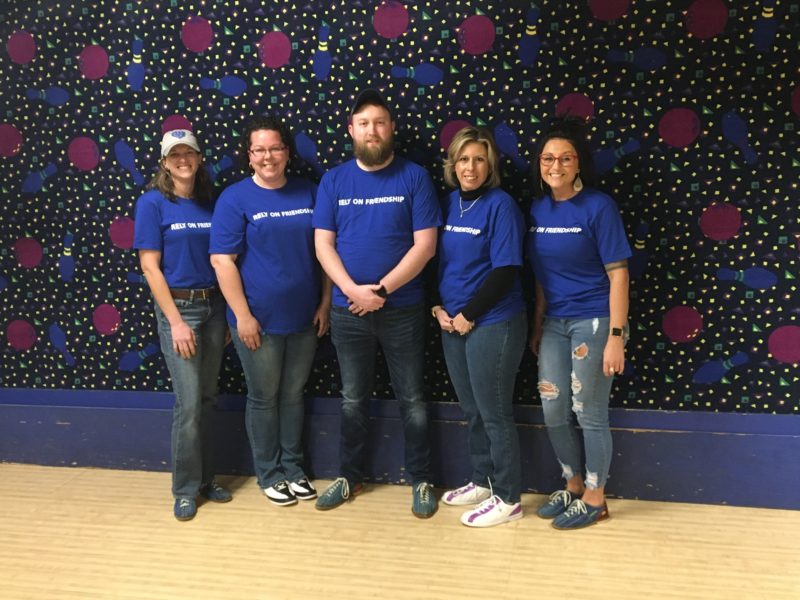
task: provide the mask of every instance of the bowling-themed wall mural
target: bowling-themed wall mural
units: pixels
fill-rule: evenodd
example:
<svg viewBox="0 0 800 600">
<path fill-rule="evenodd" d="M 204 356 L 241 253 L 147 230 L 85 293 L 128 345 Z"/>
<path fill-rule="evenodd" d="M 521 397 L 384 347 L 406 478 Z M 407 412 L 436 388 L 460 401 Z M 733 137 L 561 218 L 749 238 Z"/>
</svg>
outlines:
<svg viewBox="0 0 800 600">
<path fill-rule="evenodd" d="M 0 69 L 3 85 L 0 120 L 0 286 L 1 382 L 4 387 L 103 390 L 169 390 L 168 374 L 158 344 L 151 302 L 132 247 L 133 206 L 157 165 L 160 135 L 171 128 L 192 128 L 204 145 L 205 164 L 218 190 L 246 175 L 232 158 L 244 118 L 257 113 L 279 113 L 292 125 L 300 158 L 298 172 L 314 179 L 352 154 L 345 116 L 359 88 L 379 87 L 396 108 L 399 150 L 430 169 L 443 194 L 441 164 L 448 141 L 464 123 L 484 125 L 493 131 L 503 155 L 504 186 L 526 209 L 537 187 L 533 146 L 553 115 L 569 112 L 589 119 L 602 187 L 618 201 L 634 252 L 631 266 L 631 333 L 626 370 L 615 382 L 612 401 L 616 407 L 674 410 L 800 413 L 800 151 L 800 0 L 687 0 L 383 1 L 313 2 L 260 0 L 45 2 L 9 1 L 0 17 Z M 327 338 L 320 346 L 308 394 L 336 398 L 340 391 L 334 350 Z M 427 381 L 431 400 L 455 401 L 432 322 Z M 517 402 L 538 404 L 534 359 L 527 355 L 518 379 Z M 245 384 L 234 351 L 227 349 L 221 390 L 241 394 Z M 392 397 L 387 375 L 382 373 L 376 395 Z"/>
</svg>

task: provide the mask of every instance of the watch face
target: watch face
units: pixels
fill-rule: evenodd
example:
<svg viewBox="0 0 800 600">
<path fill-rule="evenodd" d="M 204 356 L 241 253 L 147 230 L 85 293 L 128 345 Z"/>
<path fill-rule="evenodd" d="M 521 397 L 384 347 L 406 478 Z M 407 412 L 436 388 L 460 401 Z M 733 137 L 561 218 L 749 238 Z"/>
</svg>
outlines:
<svg viewBox="0 0 800 600">
<path fill-rule="evenodd" d="M 612 337 L 613 336 L 621 337 L 623 334 L 623 330 L 620 328 L 612 328 L 611 333 Z"/>
<path fill-rule="evenodd" d="M 376 294 L 382 298 L 387 298 L 388 294 L 387 289 L 383 286 L 382 286 L 377 290 Z"/>
</svg>

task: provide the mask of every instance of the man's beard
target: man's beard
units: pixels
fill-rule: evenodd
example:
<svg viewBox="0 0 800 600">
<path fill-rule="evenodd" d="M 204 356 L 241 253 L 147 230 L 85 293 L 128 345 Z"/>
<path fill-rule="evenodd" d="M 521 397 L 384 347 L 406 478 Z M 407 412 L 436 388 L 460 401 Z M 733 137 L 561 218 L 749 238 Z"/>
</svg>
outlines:
<svg viewBox="0 0 800 600">
<path fill-rule="evenodd" d="M 393 154 L 393 135 L 376 147 L 364 143 L 354 142 L 354 155 L 363 164 L 370 167 L 379 166 L 387 162 Z"/>
</svg>

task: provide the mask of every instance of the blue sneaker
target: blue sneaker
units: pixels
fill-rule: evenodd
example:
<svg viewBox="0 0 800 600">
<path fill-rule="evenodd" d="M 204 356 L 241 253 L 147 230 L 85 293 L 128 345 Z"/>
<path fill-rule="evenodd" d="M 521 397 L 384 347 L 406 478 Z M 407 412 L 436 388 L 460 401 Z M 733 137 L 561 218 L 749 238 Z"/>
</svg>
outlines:
<svg viewBox="0 0 800 600">
<path fill-rule="evenodd" d="M 347 479 L 343 477 L 339 477 L 316 499 L 315 508 L 318 510 L 328 510 L 333 509 L 352 499 L 355 496 L 361 493 L 364 489 L 361 483 L 355 484 L 352 489 Z"/>
<path fill-rule="evenodd" d="M 538 516 L 545 519 L 551 519 L 565 512 L 571 503 L 575 500 L 581 497 L 567 490 L 559 490 L 550 494 L 547 502 L 540 507 L 537 511 Z"/>
<path fill-rule="evenodd" d="M 412 487 L 412 513 L 419 518 L 430 518 L 435 514 L 438 508 L 438 502 L 433 490 L 433 485 L 426 482 L 422 482 Z"/>
<path fill-rule="evenodd" d="M 214 502 L 223 503 L 229 502 L 233 499 L 232 494 L 226 489 L 221 486 L 214 480 L 200 487 L 200 493 L 207 499 Z"/>
<path fill-rule="evenodd" d="M 605 501 L 602 507 L 597 507 L 587 504 L 580 499 L 575 499 L 566 510 L 555 518 L 552 523 L 553 527 L 560 530 L 577 529 L 589 526 L 610 518 L 609 512 Z"/>
<path fill-rule="evenodd" d="M 196 501 L 191 498 L 176 498 L 174 505 L 174 515 L 177 520 L 186 521 L 193 519 L 197 512 L 197 508 Z"/>
</svg>

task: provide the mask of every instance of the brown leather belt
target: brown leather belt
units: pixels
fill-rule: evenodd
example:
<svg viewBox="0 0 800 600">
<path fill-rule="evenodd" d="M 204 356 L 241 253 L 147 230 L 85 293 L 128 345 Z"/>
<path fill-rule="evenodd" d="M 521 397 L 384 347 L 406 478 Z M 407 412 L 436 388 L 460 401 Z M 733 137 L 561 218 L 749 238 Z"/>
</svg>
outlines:
<svg viewBox="0 0 800 600">
<path fill-rule="evenodd" d="M 205 289 L 170 289 L 171 296 L 176 299 L 180 299 L 192 301 L 197 300 L 207 300 L 214 297 L 220 292 L 217 286 Z"/>
</svg>

